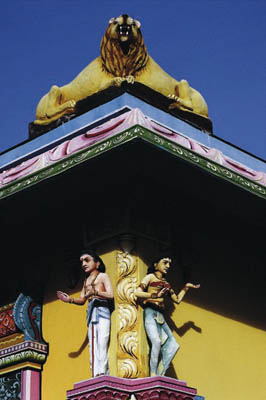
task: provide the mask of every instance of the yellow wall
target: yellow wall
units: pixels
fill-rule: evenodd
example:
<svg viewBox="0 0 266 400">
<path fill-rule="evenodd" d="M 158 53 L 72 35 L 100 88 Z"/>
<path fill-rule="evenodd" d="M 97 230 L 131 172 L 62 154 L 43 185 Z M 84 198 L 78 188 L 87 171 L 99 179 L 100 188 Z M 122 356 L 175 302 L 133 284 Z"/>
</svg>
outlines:
<svg viewBox="0 0 266 400">
<path fill-rule="evenodd" d="M 264 331 L 260 330 L 200 308 L 183 302 L 176 309 L 172 317 L 176 322 L 177 327 L 181 327 L 188 320 L 194 321 L 196 326 L 201 326 L 201 334 L 192 328 L 183 336 L 175 335 L 176 339 L 181 346 L 173 362 L 176 373 L 179 379 L 187 381 L 189 385 L 197 388 L 199 393 L 208 399 L 222 400 L 226 399 L 243 400 L 251 400 L 256 394 L 256 398 L 261 399 L 265 398 L 266 392 L 265 370 L 266 348 L 266 335 Z"/>
<path fill-rule="evenodd" d="M 181 346 L 173 361 L 173 365 L 169 370 L 168 375 L 186 381 L 189 385 L 197 388 L 200 395 L 204 396 L 208 400 L 222 400 L 226 399 L 243 400 L 250 400 L 255 393 L 258 399 L 265 399 L 266 387 L 265 374 L 266 336 L 264 331 L 209 310 L 195 304 L 190 304 L 191 299 L 197 299 L 197 295 L 189 292 L 185 300 L 178 306 L 166 308 L 166 318 L 178 342 Z M 43 337 L 49 344 L 49 355 L 42 374 L 42 396 L 43 400 L 66 399 L 66 390 L 72 389 L 75 383 L 90 378 L 86 320 L 86 306 L 77 306 L 60 302 L 55 298 L 55 292 L 59 289 L 67 292 L 78 298 L 82 284 L 81 280 L 74 292 L 69 291 L 65 283 L 65 267 L 57 260 L 53 260 L 53 268 L 46 294 L 43 310 Z M 109 241 L 108 245 L 103 245 L 96 250 L 101 254 L 108 271 L 115 289 L 117 280 L 116 261 L 118 246 L 118 241 Z M 110 363 L 111 375 L 117 375 L 117 309 L 112 315 L 112 327 L 110 349 Z M 141 256 L 138 260 L 139 271 L 138 276 L 139 281 L 145 274 L 148 262 L 152 257 L 154 246 L 148 246 L 147 242 L 141 241 L 137 245 L 138 251 Z M 147 361 L 147 344 L 144 331 L 142 326 L 140 342 L 141 357 Z M 172 271 L 169 277 L 170 282 L 176 281 L 176 273 Z M 181 288 L 180 284 L 175 282 L 174 289 Z M 146 361 L 143 370 L 148 366 Z"/>
</svg>

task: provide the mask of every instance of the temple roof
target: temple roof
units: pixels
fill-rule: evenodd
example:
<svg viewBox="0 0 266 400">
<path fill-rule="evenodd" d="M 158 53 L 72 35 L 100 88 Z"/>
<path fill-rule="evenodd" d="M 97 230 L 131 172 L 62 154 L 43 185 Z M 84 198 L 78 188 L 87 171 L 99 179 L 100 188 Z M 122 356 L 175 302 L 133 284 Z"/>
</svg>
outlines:
<svg viewBox="0 0 266 400">
<path fill-rule="evenodd" d="M 133 182 L 133 186 L 153 182 L 152 188 L 169 187 L 176 201 L 183 203 L 192 202 L 194 210 L 198 215 L 200 209 L 210 206 L 223 213 L 232 214 L 261 226 L 266 223 L 265 207 L 266 183 L 265 163 L 178 118 L 148 104 L 125 92 L 120 96 L 59 126 L 48 132 L 26 142 L 0 156 L 0 199 L 2 203 L 1 220 L 18 222 L 39 215 L 40 210 L 61 207 L 66 199 L 73 205 L 82 196 L 85 189 L 89 194 L 91 186 L 99 192 L 112 190 L 110 184 Z M 197 212 L 194 206 L 197 202 Z"/>
<path fill-rule="evenodd" d="M 126 93 L 119 97 L 62 125 L 51 131 L 27 142 L 0 156 L 0 198 L 6 197 L 63 171 L 113 148 L 122 145 L 137 138 L 149 142 L 174 156 L 185 160 L 208 172 L 239 186 L 259 196 L 266 197 L 266 173 L 265 163 L 205 133 L 189 124 L 175 117 L 153 107 Z"/>
</svg>

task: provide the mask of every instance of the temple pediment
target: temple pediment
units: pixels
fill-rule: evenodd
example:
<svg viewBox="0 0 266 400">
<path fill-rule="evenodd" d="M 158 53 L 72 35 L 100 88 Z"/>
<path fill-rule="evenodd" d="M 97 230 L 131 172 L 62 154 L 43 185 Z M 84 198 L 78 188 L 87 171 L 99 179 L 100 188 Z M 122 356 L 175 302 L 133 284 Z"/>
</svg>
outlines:
<svg viewBox="0 0 266 400">
<path fill-rule="evenodd" d="M 88 124 L 72 132 L 65 138 L 58 138 L 59 143 L 53 147 L 48 138 L 47 144 L 48 150 L 36 149 L 37 155 L 28 156 L 26 160 L 11 168 L 4 170 L 0 175 L 0 198 L 4 198 L 24 189 L 90 160 L 91 159 L 134 140 L 147 142 L 173 156 L 207 172 L 211 175 L 217 176 L 259 196 L 266 197 L 266 173 L 262 171 L 257 171 L 229 157 L 219 149 L 206 144 L 203 140 L 205 134 L 198 132 L 203 136 L 198 139 L 188 136 L 181 127 L 180 131 L 167 126 L 146 115 L 138 108 L 132 108 L 128 106 L 118 110 L 106 120 L 101 121 L 96 124 Z"/>
</svg>

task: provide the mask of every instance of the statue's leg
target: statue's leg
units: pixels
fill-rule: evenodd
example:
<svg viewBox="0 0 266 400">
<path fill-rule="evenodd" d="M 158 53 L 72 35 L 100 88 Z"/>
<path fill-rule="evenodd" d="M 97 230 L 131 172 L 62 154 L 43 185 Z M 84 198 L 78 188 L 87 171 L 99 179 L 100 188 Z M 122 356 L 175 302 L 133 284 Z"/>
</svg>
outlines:
<svg viewBox="0 0 266 400">
<path fill-rule="evenodd" d="M 150 342 L 151 347 L 150 352 L 150 376 L 153 376 L 158 375 L 157 369 L 159 360 L 159 356 L 161 348 L 161 341 L 159 335 L 157 324 L 156 320 L 155 319 L 156 313 L 157 312 L 147 307 L 144 311 L 144 319 L 145 329 Z"/>
<path fill-rule="evenodd" d="M 95 344 L 94 349 L 94 376 L 103 375 L 108 375 L 109 373 L 108 349 L 110 334 L 110 312 L 108 308 L 104 307 L 98 307 L 98 322 L 94 323 Z"/>
<path fill-rule="evenodd" d="M 170 329 L 166 323 L 164 323 L 162 327 L 162 328 L 165 332 L 167 334 L 168 338 L 161 348 L 162 360 L 162 370 L 159 371 L 161 376 L 162 375 L 166 375 L 165 374 L 171 362 L 179 348 L 179 346 L 174 337 Z"/>
<path fill-rule="evenodd" d="M 53 86 L 52 86 L 48 94 L 47 104 L 46 115 L 48 118 L 52 118 L 56 115 L 58 119 L 61 115 L 61 114 L 74 112 L 75 107 L 76 103 L 74 100 L 69 100 L 65 102 L 62 103 L 62 92 L 60 88 L 55 85 Z"/>
<path fill-rule="evenodd" d="M 191 95 L 191 89 L 187 81 L 185 80 L 181 80 L 177 86 L 176 84 L 175 91 L 175 95 L 171 94 L 167 97 L 173 98 L 177 102 L 170 105 L 170 109 L 172 108 L 176 108 L 187 109 L 191 111 L 193 111 L 193 107 L 191 98 L 190 93 Z"/>
<path fill-rule="evenodd" d="M 53 116 L 53 115 L 57 113 L 57 108 L 60 103 L 61 91 L 59 87 L 55 85 L 53 86 L 52 86 L 47 96 L 48 96 L 47 103 L 46 116 L 49 118 Z"/>
<path fill-rule="evenodd" d="M 93 378 L 94 374 L 94 344 L 95 340 L 94 325 L 96 325 L 90 322 L 88 326 L 88 335 L 89 347 L 90 361 L 90 365 L 91 375 Z"/>
</svg>

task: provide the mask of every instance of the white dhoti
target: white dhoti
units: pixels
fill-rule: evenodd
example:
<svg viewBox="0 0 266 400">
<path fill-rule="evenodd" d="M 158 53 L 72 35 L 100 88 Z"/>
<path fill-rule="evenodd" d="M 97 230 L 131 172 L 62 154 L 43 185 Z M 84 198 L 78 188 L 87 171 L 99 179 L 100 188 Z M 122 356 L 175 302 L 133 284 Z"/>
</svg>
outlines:
<svg viewBox="0 0 266 400">
<path fill-rule="evenodd" d="M 88 332 L 90 355 L 90 365 L 92 378 L 93 377 L 104 374 L 108 376 L 109 372 L 108 347 L 110 335 L 110 309 L 106 306 L 107 302 L 96 299 L 89 303 L 88 307 L 87 316 Z"/>
</svg>

